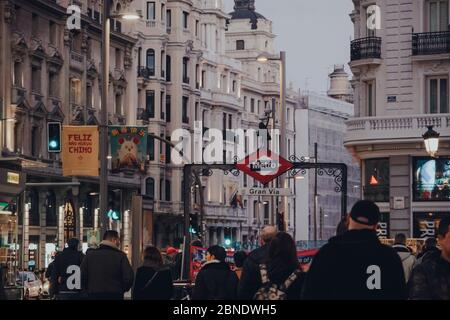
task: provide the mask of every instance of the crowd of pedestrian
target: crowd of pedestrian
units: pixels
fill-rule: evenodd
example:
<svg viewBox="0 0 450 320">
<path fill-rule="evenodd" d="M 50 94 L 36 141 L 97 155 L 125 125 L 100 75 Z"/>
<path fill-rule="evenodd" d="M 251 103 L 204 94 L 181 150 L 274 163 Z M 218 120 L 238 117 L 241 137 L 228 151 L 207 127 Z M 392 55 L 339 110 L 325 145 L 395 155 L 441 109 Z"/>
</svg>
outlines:
<svg viewBox="0 0 450 320">
<path fill-rule="evenodd" d="M 194 300 L 395 300 L 450 300 L 450 219 L 445 218 L 440 221 L 436 238 L 427 238 L 421 251 L 416 253 L 408 246 L 405 234 L 397 233 L 393 246 L 382 244 L 376 233 L 380 212 L 378 206 L 371 201 L 363 200 L 356 203 L 347 217 L 340 222 L 336 234 L 318 251 L 307 270 L 299 264 L 295 241 L 287 232 L 278 232 L 274 226 L 266 226 L 261 231 L 261 246 L 250 253 L 239 251 L 234 254 L 235 267 L 231 268 L 226 261 L 227 254 L 225 248 L 215 245 L 206 250 L 206 259 L 196 277 L 191 297 Z M 115 231 L 106 231 L 98 248 L 88 250 L 85 256 L 80 250 L 79 239 L 70 239 L 66 248 L 58 254 L 48 268 L 46 274 L 51 283 L 51 295 L 60 300 L 90 299 L 101 300 L 121 300 L 130 289 L 134 300 L 168 300 L 174 297 L 174 281 L 180 277 L 182 255 L 176 248 L 168 247 L 164 256 L 158 248 L 150 246 L 143 251 L 143 263 L 135 275 L 126 254 L 120 250 L 120 235 Z M 3 288 L 0 286 L 0 298 L 4 298 Z M 76 278 L 77 270 L 80 276 Z"/>
</svg>

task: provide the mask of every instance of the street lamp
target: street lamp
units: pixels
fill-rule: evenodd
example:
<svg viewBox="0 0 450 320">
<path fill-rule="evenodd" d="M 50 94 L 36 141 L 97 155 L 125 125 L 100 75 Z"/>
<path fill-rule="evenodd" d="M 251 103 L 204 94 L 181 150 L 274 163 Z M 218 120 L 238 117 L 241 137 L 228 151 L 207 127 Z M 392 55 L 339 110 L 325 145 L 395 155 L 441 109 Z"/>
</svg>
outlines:
<svg viewBox="0 0 450 320">
<path fill-rule="evenodd" d="M 106 0 L 103 7 L 102 32 L 102 84 L 101 107 L 100 141 L 100 223 L 100 231 L 105 232 L 110 221 L 107 215 L 108 203 L 108 119 L 108 109 L 107 105 L 109 80 L 109 70 L 110 56 L 109 52 L 110 46 L 110 22 L 111 18 L 115 19 L 136 20 L 140 18 L 140 14 L 137 12 L 131 12 L 128 5 L 122 8 L 121 3 L 117 4 L 116 8 L 111 13 L 111 6 L 112 0 Z"/>
<path fill-rule="evenodd" d="M 256 60 L 261 63 L 266 63 L 270 61 L 280 61 L 280 112 L 281 116 L 280 123 L 280 156 L 283 158 L 287 158 L 286 151 L 287 151 L 286 146 L 286 52 L 281 50 L 279 57 L 271 55 L 267 53 L 263 53 L 258 56 Z M 280 176 L 281 185 L 283 188 L 287 188 L 287 181 L 284 174 Z M 287 206 L 287 196 L 282 203 L 280 210 L 280 212 L 286 212 Z M 273 114 L 273 120 L 275 125 L 275 114 Z"/>
<path fill-rule="evenodd" d="M 438 152 L 439 144 L 439 140 L 440 134 L 433 130 L 433 126 L 427 126 L 428 130 L 422 137 L 423 137 L 425 146 L 427 152 L 431 157 L 435 157 L 436 153 Z"/>
</svg>

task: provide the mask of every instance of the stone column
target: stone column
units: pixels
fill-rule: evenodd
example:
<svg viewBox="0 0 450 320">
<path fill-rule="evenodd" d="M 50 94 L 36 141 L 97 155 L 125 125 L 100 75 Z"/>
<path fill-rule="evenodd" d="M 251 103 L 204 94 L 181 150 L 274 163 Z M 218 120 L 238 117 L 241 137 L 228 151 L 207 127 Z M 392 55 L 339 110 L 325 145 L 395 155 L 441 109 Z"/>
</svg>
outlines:
<svg viewBox="0 0 450 320">
<path fill-rule="evenodd" d="M 27 268 L 29 259 L 28 251 L 29 243 L 29 218 L 30 204 L 26 203 L 24 205 L 23 223 L 22 224 L 23 227 L 22 232 L 22 258 L 23 256 L 22 263 L 22 268 Z"/>
</svg>

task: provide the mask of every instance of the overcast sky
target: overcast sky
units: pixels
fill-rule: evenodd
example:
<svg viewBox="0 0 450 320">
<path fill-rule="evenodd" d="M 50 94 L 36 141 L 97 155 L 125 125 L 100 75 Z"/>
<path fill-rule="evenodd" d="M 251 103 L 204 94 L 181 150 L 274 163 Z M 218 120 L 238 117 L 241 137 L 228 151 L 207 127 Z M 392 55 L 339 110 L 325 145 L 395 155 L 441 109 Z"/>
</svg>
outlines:
<svg viewBox="0 0 450 320">
<path fill-rule="evenodd" d="M 327 81 L 328 75 L 332 70 L 334 64 L 344 64 L 349 73 L 348 63 L 350 59 L 349 54 L 350 39 L 353 34 L 353 27 L 349 15 L 353 9 L 352 0 L 256 0 L 256 11 L 273 21 L 273 31 L 277 35 L 276 42 L 277 50 L 285 50 L 287 54 L 287 69 L 288 83 L 293 82 L 295 87 L 305 90 L 306 85 L 309 91 L 323 92 L 327 90 Z M 233 12 L 234 0 L 224 0 L 227 12 Z"/>
</svg>

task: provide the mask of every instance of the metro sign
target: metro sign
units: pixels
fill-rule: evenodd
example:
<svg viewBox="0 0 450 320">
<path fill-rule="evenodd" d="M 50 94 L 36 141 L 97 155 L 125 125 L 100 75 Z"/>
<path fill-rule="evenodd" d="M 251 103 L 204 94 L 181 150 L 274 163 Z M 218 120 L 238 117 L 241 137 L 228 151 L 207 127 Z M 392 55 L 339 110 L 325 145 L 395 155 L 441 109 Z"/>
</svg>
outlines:
<svg viewBox="0 0 450 320">
<path fill-rule="evenodd" d="M 243 160 L 236 164 L 236 168 L 252 177 L 265 185 L 276 178 L 292 168 L 294 166 L 292 163 L 281 157 L 277 154 L 269 150 L 260 150 L 248 156 Z"/>
</svg>

